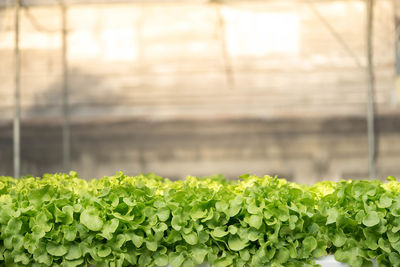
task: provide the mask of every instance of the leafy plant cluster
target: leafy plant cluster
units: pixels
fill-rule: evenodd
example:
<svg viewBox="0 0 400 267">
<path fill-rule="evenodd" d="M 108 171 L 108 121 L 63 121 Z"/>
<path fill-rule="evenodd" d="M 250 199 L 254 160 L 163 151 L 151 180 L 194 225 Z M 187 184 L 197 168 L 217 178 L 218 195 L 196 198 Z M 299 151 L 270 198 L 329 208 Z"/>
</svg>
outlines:
<svg viewBox="0 0 400 267">
<path fill-rule="evenodd" d="M 323 182 L 310 186 L 300 185 L 276 178 L 245 175 L 238 181 L 228 181 L 219 176 L 201 178 L 189 177 L 184 181 L 173 181 L 151 174 L 132 177 L 120 173 L 114 176 L 88 182 L 79 178 L 75 172 L 68 174 L 45 175 L 41 178 L 28 177 L 20 179 L 0 176 L 0 266 L 84 266 L 91 264 L 98 266 L 163 266 L 168 265 L 190 267 L 206 262 L 216 267 L 231 266 L 316 266 L 314 259 L 329 254 L 335 254 L 336 259 L 352 266 L 372 266 L 370 259 L 375 259 L 380 266 L 400 266 L 400 184 L 392 178 L 390 182 L 362 181 Z"/>
</svg>

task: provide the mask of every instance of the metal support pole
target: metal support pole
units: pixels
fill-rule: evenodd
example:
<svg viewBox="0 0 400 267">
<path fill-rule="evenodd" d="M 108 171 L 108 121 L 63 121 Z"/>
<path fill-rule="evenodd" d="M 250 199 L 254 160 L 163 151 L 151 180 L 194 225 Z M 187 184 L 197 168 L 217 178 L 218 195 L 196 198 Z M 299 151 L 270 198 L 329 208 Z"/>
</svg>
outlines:
<svg viewBox="0 0 400 267">
<path fill-rule="evenodd" d="M 225 31 L 226 24 L 221 10 L 221 6 L 218 1 L 215 1 L 216 11 L 218 23 L 218 31 L 220 40 L 221 50 L 223 56 L 225 75 L 226 73 L 226 79 L 228 87 L 231 89 L 234 87 L 234 76 L 232 62 L 231 62 L 226 40 Z"/>
<path fill-rule="evenodd" d="M 397 106 L 400 101 L 400 5 L 399 0 L 393 0 L 394 19 L 395 31 L 395 49 L 396 67 L 395 88 L 394 92 L 393 93 L 393 106 Z"/>
<path fill-rule="evenodd" d="M 375 135 L 374 102 L 375 80 L 374 76 L 373 53 L 373 18 L 374 0 L 367 0 L 367 5 L 366 30 L 366 41 L 367 49 L 366 53 L 367 59 L 367 91 L 368 95 L 367 114 L 368 149 L 369 159 L 369 179 L 376 179 L 376 146 Z"/>
<path fill-rule="evenodd" d="M 61 4 L 62 22 L 62 70 L 63 74 L 62 99 L 62 104 L 63 126 L 62 134 L 63 146 L 62 145 L 63 153 L 63 168 L 66 172 L 70 170 L 70 157 L 71 153 L 70 140 L 70 127 L 69 114 L 68 91 L 68 75 L 67 52 L 67 9 L 64 3 Z"/>
<path fill-rule="evenodd" d="M 20 27 L 19 22 L 20 0 L 14 0 L 15 12 L 15 20 L 14 24 L 15 28 L 14 35 L 15 36 L 14 43 L 14 75 L 15 80 L 14 89 L 14 108 L 13 131 L 13 157 L 14 177 L 19 179 L 20 175 L 21 162 L 20 145 L 20 62 L 19 39 L 19 33 Z"/>
</svg>

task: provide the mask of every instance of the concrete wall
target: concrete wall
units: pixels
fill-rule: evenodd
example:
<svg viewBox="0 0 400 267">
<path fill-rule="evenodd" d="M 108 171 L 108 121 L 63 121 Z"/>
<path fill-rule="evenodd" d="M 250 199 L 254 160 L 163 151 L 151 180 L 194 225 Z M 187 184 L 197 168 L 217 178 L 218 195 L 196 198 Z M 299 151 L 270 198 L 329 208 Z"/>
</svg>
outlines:
<svg viewBox="0 0 400 267">
<path fill-rule="evenodd" d="M 198 174 L 221 172 L 233 176 L 244 172 L 281 173 L 296 179 L 337 178 L 343 176 L 367 176 L 367 153 L 364 126 L 351 128 L 352 120 L 362 122 L 366 113 L 365 40 L 365 7 L 363 1 L 312 1 L 269 1 L 253 3 L 238 2 L 222 5 L 187 3 L 152 4 L 74 5 L 68 8 L 68 58 L 70 70 L 70 99 L 73 129 L 80 129 L 74 139 L 74 167 L 87 176 L 98 176 L 121 169 L 133 172 L 148 171 L 179 177 L 187 173 Z M 28 12 L 22 12 L 22 114 L 26 124 L 25 152 L 30 155 L 24 162 L 24 172 L 36 174 L 60 170 L 61 157 L 59 128 L 61 109 L 61 62 L 60 11 L 55 7 L 31 7 Z M 392 1 L 380 0 L 376 2 L 375 30 L 376 99 L 378 113 L 393 125 L 399 113 L 398 99 L 394 87 L 394 34 Z M 0 172 L 11 174 L 11 137 L 8 133 L 12 116 L 13 59 L 12 11 L 0 10 L 0 47 L 0 111 L 1 129 Z M 400 142 L 397 132 L 393 130 L 385 133 L 380 136 L 388 150 L 381 151 L 381 175 L 400 173 L 397 164 L 397 147 L 388 145 Z M 330 121 L 339 118 L 350 126 L 339 135 L 327 134 L 318 130 L 310 134 L 302 125 L 320 129 Z M 164 131 L 167 123 L 175 125 L 180 121 L 190 128 L 194 122 L 199 132 L 168 132 L 167 137 L 152 135 L 153 131 Z M 295 121 L 273 134 L 259 135 L 255 128 L 259 120 L 264 130 L 275 125 L 269 123 L 281 120 Z M 92 149 L 84 150 L 86 141 L 95 148 L 108 145 L 120 148 L 115 150 L 107 148 L 101 161 Z M 105 133 L 97 139 L 93 139 L 96 134 L 83 124 L 92 124 L 105 131 L 110 127 L 116 127 L 114 135 Z M 130 134 L 125 141 L 114 140 L 124 128 Z M 213 121 L 214 129 L 213 134 L 208 134 L 208 121 Z M 154 145 L 148 151 L 140 145 L 147 142 Z M 42 152 L 43 160 L 37 159 L 36 149 Z M 200 140 L 205 140 L 205 149 L 198 145 Z M 46 144 L 47 130 L 52 146 Z M 123 128 L 121 120 L 133 127 Z M 153 127 L 142 126 L 147 119 Z M 344 159 L 330 154 L 347 155 Z M 339 42 L 335 35 L 339 35 L 345 44 Z M 144 132 L 138 136 L 134 133 L 139 129 Z M 224 127 L 233 120 L 235 126 Z M 346 147 L 354 147 L 354 151 L 349 153 Z M 248 128 L 248 135 L 239 134 Z M 325 167 L 316 167 L 322 160 Z M 213 140 L 221 140 L 220 147 Z M 117 127 L 109 122 L 120 122 Z M 181 163 L 190 158 L 192 163 Z M 340 128 L 340 119 L 334 126 Z M 52 154 L 51 159 L 43 154 Z"/>
</svg>

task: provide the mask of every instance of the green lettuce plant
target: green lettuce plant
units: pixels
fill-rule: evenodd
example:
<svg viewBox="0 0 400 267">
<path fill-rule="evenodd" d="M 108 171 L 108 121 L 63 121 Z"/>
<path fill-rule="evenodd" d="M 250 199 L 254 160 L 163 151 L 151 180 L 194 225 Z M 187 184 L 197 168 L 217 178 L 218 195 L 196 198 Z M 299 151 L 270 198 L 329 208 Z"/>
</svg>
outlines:
<svg viewBox="0 0 400 267">
<path fill-rule="evenodd" d="M 332 192 L 322 196 L 318 204 L 319 209 L 326 219 L 326 224 L 328 236 L 332 243 L 332 247 L 328 251 L 335 254 L 335 258 L 339 261 L 346 262 L 351 266 L 372 266 L 370 259 L 376 259 L 379 266 L 400 266 L 400 204 L 399 183 L 391 178 L 391 182 L 384 184 L 378 181 L 343 181 L 334 184 Z"/>
<path fill-rule="evenodd" d="M 68 174 L 48 174 L 40 178 L 27 177 L 20 179 L 0 176 L 0 266 L 84 266 L 91 264 L 98 266 L 163 266 L 170 264 L 174 267 L 183 266 L 188 267 L 207 262 L 215 267 L 232 266 L 316 266 L 314 259 L 330 254 L 335 254 L 336 259 L 354 266 L 367 266 L 371 259 L 376 259 L 380 266 L 400 266 L 400 220 L 400 184 L 394 179 L 384 184 L 378 181 L 361 181 L 323 182 L 310 186 L 303 186 L 273 177 L 241 176 L 238 181 L 227 181 L 220 175 L 200 178 L 189 177 L 184 181 L 173 181 L 151 174 L 130 177 L 120 173 L 114 176 L 86 182 L 72 172 Z"/>
</svg>

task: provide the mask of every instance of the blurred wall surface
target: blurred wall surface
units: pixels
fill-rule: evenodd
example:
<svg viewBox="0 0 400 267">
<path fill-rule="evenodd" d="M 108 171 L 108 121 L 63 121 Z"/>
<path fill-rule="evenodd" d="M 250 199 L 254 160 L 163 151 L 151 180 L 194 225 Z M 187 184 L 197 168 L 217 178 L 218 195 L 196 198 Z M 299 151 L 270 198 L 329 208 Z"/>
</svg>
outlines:
<svg viewBox="0 0 400 267">
<path fill-rule="evenodd" d="M 132 174 L 149 171 L 173 178 L 182 178 L 186 175 L 202 175 L 222 173 L 232 178 L 244 173 L 280 175 L 292 180 L 308 183 L 321 179 L 364 178 L 368 177 L 368 152 L 365 120 L 367 95 L 366 83 L 365 32 L 366 9 L 364 1 L 345 0 L 331 1 L 275 1 L 265 1 L 210 4 L 192 2 L 68 5 L 68 34 L 69 96 L 72 138 L 72 168 L 86 178 L 110 175 L 119 170 Z M 22 55 L 21 78 L 22 124 L 22 174 L 40 175 L 45 172 L 62 172 L 61 119 L 62 88 L 60 10 L 58 6 L 31 6 L 21 10 L 21 43 Z M 374 21 L 374 57 L 375 65 L 378 148 L 378 178 L 400 174 L 400 118 L 399 97 L 395 91 L 395 46 L 394 9 L 390 0 L 377 0 Z M 13 53 L 13 10 L 1 8 L 0 13 L 0 175 L 12 175 Z"/>
</svg>

